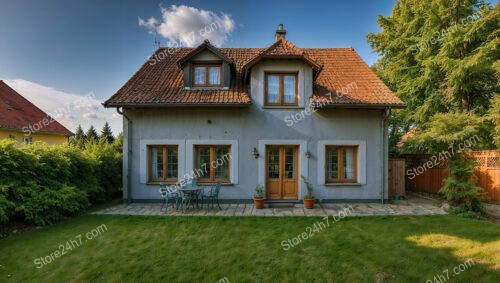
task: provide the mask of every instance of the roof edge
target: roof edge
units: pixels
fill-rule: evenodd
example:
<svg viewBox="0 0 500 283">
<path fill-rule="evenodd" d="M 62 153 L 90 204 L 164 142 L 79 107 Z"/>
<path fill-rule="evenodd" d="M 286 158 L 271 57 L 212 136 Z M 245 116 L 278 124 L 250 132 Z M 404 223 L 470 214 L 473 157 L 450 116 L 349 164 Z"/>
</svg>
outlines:
<svg viewBox="0 0 500 283">
<path fill-rule="evenodd" d="M 106 108 L 132 107 L 139 108 L 159 108 L 182 107 L 246 107 L 251 106 L 252 102 L 246 103 L 107 103 L 102 105 Z"/>
<path fill-rule="evenodd" d="M 384 109 L 388 108 L 395 109 L 403 109 L 407 107 L 407 105 L 405 104 L 349 104 L 345 103 L 347 104 L 326 104 L 319 108 L 340 108 L 347 109 L 351 108 L 356 109 L 356 108 L 365 109 Z M 314 103 L 318 103 L 321 101 L 317 101 Z"/>
</svg>

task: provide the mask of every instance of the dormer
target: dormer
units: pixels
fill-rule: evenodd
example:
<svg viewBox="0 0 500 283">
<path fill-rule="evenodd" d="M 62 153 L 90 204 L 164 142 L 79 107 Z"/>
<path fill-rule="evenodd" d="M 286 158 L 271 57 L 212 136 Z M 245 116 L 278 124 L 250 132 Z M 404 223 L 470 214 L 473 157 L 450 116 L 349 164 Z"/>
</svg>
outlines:
<svg viewBox="0 0 500 283">
<path fill-rule="evenodd" d="M 177 62 L 178 66 L 183 70 L 184 89 L 229 89 L 232 75 L 234 68 L 234 62 L 215 46 L 211 45 L 209 41 L 205 40 L 201 45 L 191 51 Z"/>
<path fill-rule="evenodd" d="M 281 109 L 288 108 L 301 108 L 306 106 L 307 102 L 312 96 L 313 83 L 321 71 L 322 65 L 313 59 L 305 52 L 286 39 L 286 31 L 281 23 L 275 33 L 276 41 L 267 48 L 262 50 L 252 59 L 246 62 L 242 68 L 242 73 L 244 82 L 250 82 L 251 96 L 257 105 L 261 105 L 265 108 Z"/>
</svg>

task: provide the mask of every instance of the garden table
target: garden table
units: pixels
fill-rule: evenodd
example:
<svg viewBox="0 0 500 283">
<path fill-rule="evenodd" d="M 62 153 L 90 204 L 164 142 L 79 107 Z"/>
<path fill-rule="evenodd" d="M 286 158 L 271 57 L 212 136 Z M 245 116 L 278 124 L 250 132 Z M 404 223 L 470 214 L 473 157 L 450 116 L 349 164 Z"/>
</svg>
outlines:
<svg viewBox="0 0 500 283">
<path fill-rule="evenodd" d="M 196 204 L 197 208 L 199 208 L 198 201 L 198 197 L 204 188 L 202 187 L 192 187 L 188 188 L 183 188 L 179 189 L 183 194 L 182 207 L 184 213 L 188 208 L 189 210 L 189 205 L 192 204 L 194 208 L 194 203 L 191 202 L 196 199 Z"/>
</svg>

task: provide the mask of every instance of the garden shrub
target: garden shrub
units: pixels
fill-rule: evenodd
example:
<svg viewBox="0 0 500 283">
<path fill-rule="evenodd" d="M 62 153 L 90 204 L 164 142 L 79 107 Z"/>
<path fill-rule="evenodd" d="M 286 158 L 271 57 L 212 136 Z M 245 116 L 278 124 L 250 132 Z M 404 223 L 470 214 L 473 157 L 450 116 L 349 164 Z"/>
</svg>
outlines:
<svg viewBox="0 0 500 283">
<path fill-rule="evenodd" d="M 482 199 L 484 196 L 484 190 L 480 187 L 476 185 L 477 178 L 474 173 L 475 168 L 477 164 L 475 161 L 468 159 L 462 155 L 459 155 L 451 157 L 447 169 L 450 175 L 445 181 L 443 186 L 439 192 L 443 194 L 446 200 L 450 202 L 452 208 L 450 212 L 457 214 L 477 213 L 484 214 L 484 208 L 482 203 Z"/>
<path fill-rule="evenodd" d="M 104 199 L 108 199 L 121 193 L 122 173 L 122 156 L 121 149 L 117 150 L 117 148 L 114 144 L 110 144 L 101 139 L 100 141 L 90 141 L 85 144 L 85 149 L 84 154 L 96 162 L 96 176 L 100 185 L 103 189 L 103 194 L 95 201 L 100 201 Z"/>
<path fill-rule="evenodd" d="M 21 194 L 24 201 L 16 207 L 16 212 L 23 217 L 24 220 L 39 225 L 45 225 L 54 223 L 66 216 L 70 216 L 75 215 L 82 211 L 89 206 L 86 193 L 74 187 L 65 185 L 59 189 L 52 189 L 41 187 L 24 187 Z"/>
<path fill-rule="evenodd" d="M 49 146 L 45 144 L 39 143 L 17 147 L 15 142 L 8 140 L 0 140 L 0 223 L 15 220 L 41 225 L 51 224 L 65 217 L 72 216 L 84 211 L 89 205 L 104 201 L 120 192 L 121 186 L 121 148 L 113 144 L 92 142 L 86 143 L 84 151 L 76 146 L 67 144 L 56 146 Z"/>
</svg>

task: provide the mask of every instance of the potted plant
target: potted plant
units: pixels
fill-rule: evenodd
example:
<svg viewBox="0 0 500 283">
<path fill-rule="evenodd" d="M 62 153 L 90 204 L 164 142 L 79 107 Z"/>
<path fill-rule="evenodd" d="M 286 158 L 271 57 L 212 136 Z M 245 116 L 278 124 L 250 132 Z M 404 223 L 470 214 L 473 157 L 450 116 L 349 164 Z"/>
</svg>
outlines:
<svg viewBox="0 0 500 283">
<path fill-rule="evenodd" d="M 307 193 L 304 197 L 303 201 L 304 205 L 304 207 L 308 209 L 312 209 L 314 205 L 315 201 L 315 197 L 313 194 L 313 185 L 303 176 L 301 176 L 305 184 L 307 189 Z"/>
<path fill-rule="evenodd" d="M 264 208 L 265 200 L 266 200 L 264 196 L 264 187 L 260 184 L 256 186 L 254 198 L 254 204 L 256 209 L 260 209 Z"/>
</svg>

